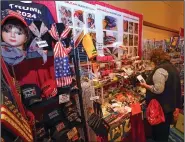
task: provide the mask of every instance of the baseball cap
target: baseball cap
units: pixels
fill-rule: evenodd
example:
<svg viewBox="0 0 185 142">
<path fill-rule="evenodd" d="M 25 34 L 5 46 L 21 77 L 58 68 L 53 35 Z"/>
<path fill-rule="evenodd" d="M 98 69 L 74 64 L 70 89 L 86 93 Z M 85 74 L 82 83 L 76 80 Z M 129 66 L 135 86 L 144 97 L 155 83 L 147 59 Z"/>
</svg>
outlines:
<svg viewBox="0 0 185 142">
<path fill-rule="evenodd" d="M 30 106 L 34 104 L 42 101 L 41 94 L 41 89 L 35 84 L 25 84 L 20 87 L 21 89 L 21 97 L 24 105 L 28 107 L 29 106 Z"/>
<path fill-rule="evenodd" d="M 66 120 L 64 116 L 63 111 L 59 108 L 53 108 L 55 109 L 50 109 L 46 111 L 45 112 L 43 115 L 43 121 L 46 127 L 49 128 L 55 127 L 58 123 L 62 122 L 66 122 Z"/>
<path fill-rule="evenodd" d="M 1 21 L 1 25 L 3 25 L 6 20 L 9 19 L 13 19 L 14 18 L 19 20 L 26 26 L 28 26 L 25 20 L 24 19 L 19 13 L 9 9 L 6 9 L 1 11 L 1 16 L 2 20 Z"/>
</svg>

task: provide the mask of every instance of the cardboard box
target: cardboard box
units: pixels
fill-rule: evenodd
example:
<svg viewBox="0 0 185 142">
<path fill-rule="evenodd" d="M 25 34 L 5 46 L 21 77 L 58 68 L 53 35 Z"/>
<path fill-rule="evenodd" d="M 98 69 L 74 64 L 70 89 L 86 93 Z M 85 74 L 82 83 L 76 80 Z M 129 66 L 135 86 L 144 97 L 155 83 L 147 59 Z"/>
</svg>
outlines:
<svg viewBox="0 0 185 142">
<path fill-rule="evenodd" d="M 180 113 L 176 124 L 176 129 L 177 129 L 183 133 L 184 133 L 184 115 Z"/>
</svg>

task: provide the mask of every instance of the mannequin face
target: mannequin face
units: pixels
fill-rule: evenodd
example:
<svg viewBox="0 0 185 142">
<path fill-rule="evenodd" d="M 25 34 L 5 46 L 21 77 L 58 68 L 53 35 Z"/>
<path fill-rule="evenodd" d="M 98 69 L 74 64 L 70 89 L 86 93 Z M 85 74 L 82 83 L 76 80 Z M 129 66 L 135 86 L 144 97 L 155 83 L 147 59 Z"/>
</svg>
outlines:
<svg viewBox="0 0 185 142">
<path fill-rule="evenodd" d="M 2 38 L 4 41 L 5 42 L 10 45 L 18 48 L 23 49 L 24 43 L 25 43 L 27 39 L 24 29 L 19 26 L 15 26 L 11 24 L 8 24 L 4 25 L 4 26 L 2 30 Z"/>
</svg>

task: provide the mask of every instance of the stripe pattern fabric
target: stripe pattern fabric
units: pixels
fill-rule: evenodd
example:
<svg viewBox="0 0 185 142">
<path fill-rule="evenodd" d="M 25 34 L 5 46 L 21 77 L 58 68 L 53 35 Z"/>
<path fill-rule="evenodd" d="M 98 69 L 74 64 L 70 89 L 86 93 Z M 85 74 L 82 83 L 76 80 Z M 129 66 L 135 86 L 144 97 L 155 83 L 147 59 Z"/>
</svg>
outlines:
<svg viewBox="0 0 185 142">
<path fill-rule="evenodd" d="M 71 47 L 67 48 L 65 47 L 65 43 L 61 40 L 67 38 L 67 36 L 71 30 L 69 27 L 66 27 L 64 31 L 63 31 L 60 36 L 57 30 L 56 23 L 52 24 L 50 32 L 51 36 L 57 41 L 54 47 L 54 51 L 53 49 L 54 55 L 54 59 L 55 75 L 57 86 L 57 87 L 61 87 L 69 85 L 72 83 L 72 80 L 70 67 L 68 55 L 72 48 Z"/>
</svg>

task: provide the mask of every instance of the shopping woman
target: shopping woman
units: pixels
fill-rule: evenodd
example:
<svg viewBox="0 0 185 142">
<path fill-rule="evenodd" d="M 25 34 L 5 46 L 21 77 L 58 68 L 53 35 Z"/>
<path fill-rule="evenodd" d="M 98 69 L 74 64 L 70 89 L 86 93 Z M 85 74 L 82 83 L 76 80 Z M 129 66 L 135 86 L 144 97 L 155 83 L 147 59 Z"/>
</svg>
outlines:
<svg viewBox="0 0 185 142">
<path fill-rule="evenodd" d="M 168 142 L 169 131 L 170 129 L 170 125 L 173 119 L 173 113 L 179 109 L 177 108 L 181 108 L 181 88 L 179 75 L 176 68 L 170 63 L 170 59 L 169 55 L 160 48 L 156 49 L 154 49 L 151 54 L 150 60 L 155 64 L 155 68 L 154 70 L 149 76 L 146 81 L 146 83 L 141 83 L 141 87 L 142 86 L 147 89 L 146 98 L 146 103 L 149 104 L 149 103 L 152 99 L 156 99 L 158 101 L 162 108 L 165 116 L 165 122 L 157 125 L 151 126 L 152 128 L 152 136 L 154 141 L 159 142 Z"/>
</svg>

